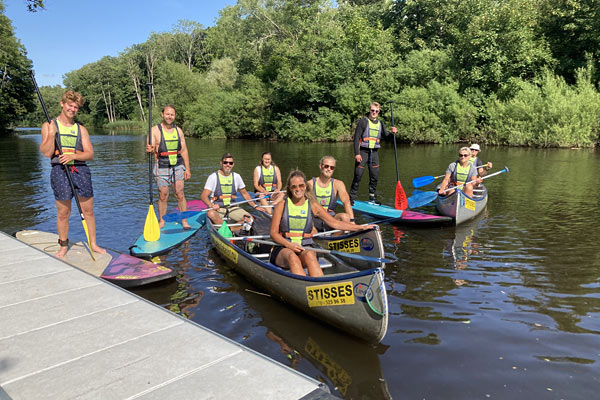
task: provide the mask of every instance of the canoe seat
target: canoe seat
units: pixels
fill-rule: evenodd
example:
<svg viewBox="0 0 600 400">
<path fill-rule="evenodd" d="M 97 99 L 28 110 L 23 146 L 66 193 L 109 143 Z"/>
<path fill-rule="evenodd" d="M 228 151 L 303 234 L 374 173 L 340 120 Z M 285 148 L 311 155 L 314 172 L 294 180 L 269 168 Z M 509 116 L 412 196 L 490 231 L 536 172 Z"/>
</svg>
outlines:
<svg viewBox="0 0 600 400">
<path fill-rule="evenodd" d="M 325 258 L 319 257 L 318 260 L 320 265 L 322 269 L 329 268 L 333 266 L 331 262 Z"/>
</svg>

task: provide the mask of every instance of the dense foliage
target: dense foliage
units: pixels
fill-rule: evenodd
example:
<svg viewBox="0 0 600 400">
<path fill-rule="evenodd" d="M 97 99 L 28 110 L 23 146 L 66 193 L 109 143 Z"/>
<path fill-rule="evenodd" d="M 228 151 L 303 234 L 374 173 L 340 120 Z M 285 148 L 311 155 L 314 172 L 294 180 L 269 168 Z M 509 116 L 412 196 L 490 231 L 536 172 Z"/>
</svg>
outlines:
<svg viewBox="0 0 600 400">
<path fill-rule="evenodd" d="M 600 48 L 600 1 L 596 0 L 370 0 L 338 1 L 334 4 L 326 0 L 240 0 L 222 10 L 214 27 L 206 28 L 191 20 L 181 21 L 171 32 L 153 33 L 146 42 L 132 45 L 117 57 L 106 57 L 67 74 L 63 84 L 81 92 L 87 101 L 81 115 L 90 124 L 115 128 L 136 128 L 147 126 L 148 82 L 153 82 L 153 119 L 158 120 L 161 106 L 174 103 L 178 113 L 177 120 L 187 134 L 204 137 L 242 137 L 302 141 L 332 141 L 349 139 L 356 123 L 373 100 L 382 103 L 382 118 L 390 124 L 389 101 L 394 101 L 394 121 L 400 131 L 399 140 L 412 143 L 450 143 L 473 140 L 490 143 L 532 146 L 595 146 L 599 140 L 600 114 L 598 95 Z M 39 111 L 24 118 L 28 123 L 40 118 Z"/>
</svg>

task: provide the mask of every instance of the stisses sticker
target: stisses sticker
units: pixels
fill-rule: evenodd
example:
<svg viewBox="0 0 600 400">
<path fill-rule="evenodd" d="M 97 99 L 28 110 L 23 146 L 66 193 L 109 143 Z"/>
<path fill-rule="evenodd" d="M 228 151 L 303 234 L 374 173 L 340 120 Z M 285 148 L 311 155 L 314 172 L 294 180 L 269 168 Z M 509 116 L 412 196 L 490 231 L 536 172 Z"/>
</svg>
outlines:
<svg viewBox="0 0 600 400">
<path fill-rule="evenodd" d="M 339 251 L 349 253 L 356 253 L 360 252 L 360 242 L 358 238 L 353 238 L 351 239 L 347 239 L 329 242 L 328 245 L 329 250 Z"/>
<path fill-rule="evenodd" d="M 346 305 L 354 304 L 355 300 L 354 298 L 353 285 L 351 281 L 345 282 L 335 282 L 337 283 L 306 287 L 306 293 L 309 307 L 331 306 Z"/>
<path fill-rule="evenodd" d="M 465 199 L 465 208 L 470 210 L 475 211 L 476 207 L 475 205 L 475 201 L 469 199 Z"/>
</svg>

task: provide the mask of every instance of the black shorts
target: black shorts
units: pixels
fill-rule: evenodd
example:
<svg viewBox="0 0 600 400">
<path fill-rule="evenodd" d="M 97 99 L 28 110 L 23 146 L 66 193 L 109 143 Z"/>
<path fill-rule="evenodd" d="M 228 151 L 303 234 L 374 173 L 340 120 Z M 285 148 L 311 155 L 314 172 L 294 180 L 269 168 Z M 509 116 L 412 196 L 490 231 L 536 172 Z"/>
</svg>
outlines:
<svg viewBox="0 0 600 400">
<path fill-rule="evenodd" d="M 51 186 L 53 190 L 55 199 L 61 201 L 71 200 L 73 195 L 66 173 L 62 164 L 56 164 L 52 166 L 51 175 Z M 91 171 L 87 165 L 77 165 L 75 167 L 76 171 L 69 167 L 74 186 L 78 197 L 89 198 L 93 197 L 93 190 L 91 176 Z"/>
</svg>

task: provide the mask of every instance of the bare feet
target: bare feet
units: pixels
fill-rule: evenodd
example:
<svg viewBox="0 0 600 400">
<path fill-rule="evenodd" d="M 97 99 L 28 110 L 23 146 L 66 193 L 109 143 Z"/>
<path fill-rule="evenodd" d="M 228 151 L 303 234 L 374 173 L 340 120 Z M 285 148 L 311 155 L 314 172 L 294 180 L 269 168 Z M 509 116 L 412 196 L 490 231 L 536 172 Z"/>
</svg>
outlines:
<svg viewBox="0 0 600 400">
<path fill-rule="evenodd" d="M 95 253 L 104 254 L 106 253 L 106 251 L 105 249 L 100 247 L 96 244 L 94 243 L 95 244 L 91 244 L 91 248 Z"/>
<path fill-rule="evenodd" d="M 164 227 L 165 223 L 165 222 L 161 217 L 159 223 L 159 228 L 162 229 Z"/>
<path fill-rule="evenodd" d="M 58 258 L 63 258 L 66 254 L 68 250 L 68 246 L 60 246 L 60 247 L 59 251 L 54 255 Z"/>
<path fill-rule="evenodd" d="M 191 227 L 188 223 L 186 219 L 183 219 L 181 222 L 182 227 L 184 230 L 188 230 L 192 228 Z"/>
</svg>

